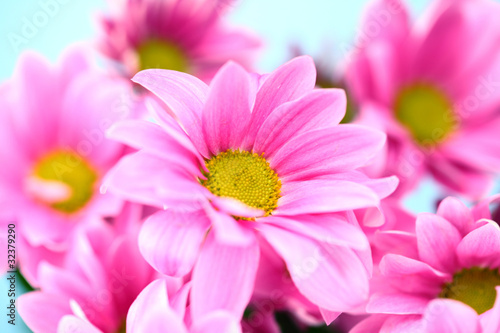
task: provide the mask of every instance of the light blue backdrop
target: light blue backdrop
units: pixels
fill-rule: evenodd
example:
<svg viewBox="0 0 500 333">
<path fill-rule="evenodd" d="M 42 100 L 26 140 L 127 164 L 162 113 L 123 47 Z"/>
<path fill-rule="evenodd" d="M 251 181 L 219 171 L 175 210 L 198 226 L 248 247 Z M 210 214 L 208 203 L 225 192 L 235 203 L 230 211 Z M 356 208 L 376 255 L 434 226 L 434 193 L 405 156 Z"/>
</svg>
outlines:
<svg viewBox="0 0 500 333">
<path fill-rule="evenodd" d="M 261 71 L 267 72 L 272 70 L 290 57 L 290 48 L 292 44 L 300 45 L 305 52 L 314 56 L 325 54 L 340 59 L 355 35 L 365 1 L 357 0 L 344 1 L 326 0 L 296 1 L 284 0 L 236 0 L 229 19 L 235 24 L 245 26 L 264 37 L 266 47 L 259 60 L 258 67 Z M 61 51 L 70 43 L 81 40 L 91 40 L 97 32 L 95 18 L 98 12 L 106 8 L 106 3 L 102 0 L 24 0 L 20 1 L 3 1 L 0 7 L 0 80 L 4 80 L 12 74 L 17 58 L 22 51 L 32 49 L 42 53 L 52 61 L 56 60 Z M 428 178 L 405 203 L 407 207 L 416 212 L 433 212 L 435 201 L 441 194 Z M 0 332 L 29 332 L 24 326 L 18 324 L 14 329 L 6 323 L 5 314 L 0 315 Z M 413 0 L 410 4 L 415 13 L 421 12 L 430 0 Z M 7 304 L 7 282 L 5 276 L 0 284 L 1 304 Z M 38 20 L 39 28 L 30 30 L 26 26 L 34 20 Z M 28 37 L 21 41 L 15 37 L 23 35 L 23 29 L 28 29 Z M 40 12 L 45 11 L 49 13 L 44 20 Z"/>
</svg>

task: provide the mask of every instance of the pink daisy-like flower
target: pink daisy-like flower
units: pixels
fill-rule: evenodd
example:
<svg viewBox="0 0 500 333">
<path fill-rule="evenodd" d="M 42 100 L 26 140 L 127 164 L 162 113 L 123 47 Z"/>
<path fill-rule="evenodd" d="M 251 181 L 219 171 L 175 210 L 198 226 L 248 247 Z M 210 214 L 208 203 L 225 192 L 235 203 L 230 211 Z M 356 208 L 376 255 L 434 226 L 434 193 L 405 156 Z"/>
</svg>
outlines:
<svg viewBox="0 0 500 333">
<path fill-rule="evenodd" d="M 500 75 L 500 4 L 487 0 L 438 1 L 421 21 L 412 26 L 405 6 L 398 0 L 377 0 L 367 11 L 358 45 L 354 50 L 347 67 L 346 78 L 352 96 L 360 107 L 360 122 L 379 127 L 387 133 L 386 156 L 381 175 L 397 175 L 402 183 L 397 192 L 401 194 L 413 187 L 425 173 L 431 173 L 440 184 L 453 191 L 476 198 L 486 194 L 492 180 L 492 173 L 500 171 L 500 117 L 498 111 L 500 107 L 499 79 Z"/>
<path fill-rule="evenodd" d="M 76 225 L 87 220 L 91 216 L 113 216 L 120 212 L 121 201 L 112 195 L 98 193 L 102 175 L 124 154 L 125 147 L 117 142 L 106 139 L 103 132 L 115 121 L 133 115 L 132 105 L 123 105 L 123 97 L 129 94 L 129 84 L 120 79 L 111 79 L 92 69 L 81 50 L 73 50 L 63 57 L 58 68 L 53 68 L 36 54 L 26 53 L 22 55 L 13 78 L 0 88 L 0 159 L 2 166 L 0 173 L 0 199 L 15 218 L 19 234 L 33 247 L 46 246 L 52 251 L 61 251 L 66 248 L 68 235 Z"/>
<path fill-rule="evenodd" d="M 113 226 L 97 218 L 80 228 L 79 232 L 71 236 L 72 246 L 65 258 L 63 264 L 58 267 L 43 261 L 39 266 L 40 290 L 21 295 L 18 300 L 19 312 L 25 322 L 34 332 L 47 333 L 61 332 L 116 333 L 125 332 L 125 320 L 130 306 L 137 296 L 155 277 L 156 273 L 141 256 L 137 244 L 138 233 L 140 225 L 141 207 L 127 204 L 121 214 L 113 220 Z M 172 291 L 178 289 L 180 281 L 172 278 L 169 282 Z"/>
<path fill-rule="evenodd" d="M 193 304 L 188 304 L 188 296 L 191 284 L 189 283 L 180 288 L 175 294 L 169 293 L 168 284 L 168 280 L 164 279 L 160 279 L 154 281 L 141 292 L 130 308 L 127 318 L 127 332 L 134 333 L 164 332 L 175 333 L 240 333 L 242 332 L 238 317 L 227 311 L 220 310 L 208 311 L 203 317 L 193 321 L 189 310 L 193 308 Z"/>
<path fill-rule="evenodd" d="M 380 263 L 379 286 L 367 305 L 367 312 L 378 313 L 356 326 L 351 333 L 384 332 L 423 332 L 494 333 L 500 331 L 500 228 L 497 223 L 483 217 L 489 217 L 489 213 L 477 220 L 474 213 L 455 198 L 449 197 L 440 204 L 437 215 L 427 213 L 419 214 L 416 223 L 417 247 L 416 254 L 413 258 L 396 254 L 387 254 Z"/>
<path fill-rule="evenodd" d="M 161 98 L 180 120 L 181 126 L 151 99 L 157 123 L 142 121 L 128 121 L 117 124 L 110 129 L 108 135 L 141 150 L 124 158 L 108 173 L 105 182 L 110 191 L 136 201 L 169 209 L 149 217 L 142 229 L 139 240 L 141 252 L 151 265 L 166 275 L 183 276 L 193 269 L 191 298 L 193 321 L 203 317 L 209 309 L 225 309 L 241 317 L 252 293 L 259 259 L 258 233 L 268 242 L 285 262 L 292 279 L 300 292 L 316 305 L 331 311 L 342 311 L 358 304 L 367 297 L 371 263 L 368 243 L 351 210 L 378 205 L 381 198 L 390 194 L 398 183 L 396 178 L 373 180 L 356 170 L 370 161 L 385 140 L 383 133 L 355 125 L 338 125 L 345 112 L 345 93 L 337 89 L 315 89 L 315 69 L 311 57 L 295 58 L 268 75 L 249 74 L 240 66 L 231 62 L 222 67 L 209 86 L 198 79 L 185 73 L 163 70 L 147 70 L 135 75 L 134 80 Z"/>
<path fill-rule="evenodd" d="M 104 33 L 99 44 L 102 51 L 105 55 L 121 64 L 127 76 L 131 77 L 140 70 L 155 68 L 175 70 L 190 73 L 204 80 L 209 80 L 225 62 L 232 59 L 244 65 L 250 64 L 253 53 L 261 43 L 247 32 L 227 27 L 221 17 L 226 8 L 231 1 L 225 0 L 126 0 L 119 8 L 118 12 L 101 20 Z"/>
</svg>

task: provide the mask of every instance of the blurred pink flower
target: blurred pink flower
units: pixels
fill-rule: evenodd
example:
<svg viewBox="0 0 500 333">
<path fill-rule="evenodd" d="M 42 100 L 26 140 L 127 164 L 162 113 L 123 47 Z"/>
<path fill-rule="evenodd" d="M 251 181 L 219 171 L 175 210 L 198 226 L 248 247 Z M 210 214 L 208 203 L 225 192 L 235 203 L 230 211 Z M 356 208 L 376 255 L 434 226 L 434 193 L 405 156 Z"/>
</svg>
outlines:
<svg viewBox="0 0 500 333">
<path fill-rule="evenodd" d="M 500 270 L 500 228 L 496 222 L 484 218 L 476 219 L 472 211 L 455 198 L 448 197 L 440 204 L 437 214 L 422 213 L 417 218 L 416 224 L 417 246 L 416 254 L 413 258 L 396 254 L 387 254 L 380 263 L 379 287 L 371 297 L 366 308 L 368 312 L 377 314 L 360 323 L 351 333 L 363 333 L 384 331 L 397 332 L 435 332 L 492 333 L 500 331 Z"/>
<path fill-rule="evenodd" d="M 240 318 L 252 294 L 259 258 L 258 233 L 268 242 L 285 262 L 294 284 L 302 294 L 315 304 L 330 311 L 342 311 L 356 305 L 367 297 L 371 258 L 367 241 L 353 216 L 352 209 L 378 205 L 381 198 L 390 194 L 397 185 L 397 178 L 370 179 L 355 169 L 367 164 L 386 140 L 383 133 L 355 125 L 338 125 L 345 112 L 345 93 L 337 89 L 315 89 L 315 69 L 311 57 L 295 58 L 268 75 L 249 74 L 240 66 L 231 62 L 222 67 L 209 86 L 189 74 L 163 70 L 147 70 L 136 75 L 134 80 L 161 98 L 180 120 L 181 126 L 151 99 L 156 122 L 125 121 L 113 126 L 108 133 L 112 137 L 141 150 L 122 159 L 108 174 L 105 181 L 110 191 L 135 201 L 170 209 L 153 215 L 143 226 L 139 240 L 141 252 L 151 265 L 166 275 L 183 276 L 193 269 L 191 298 L 194 322 L 206 315 L 208 308 L 227 310 Z"/>
<path fill-rule="evenodd" d="M 125 76 L 131 77 L 140 70 L 152 68 L 157 68 L 183 71 L 194 75 L 206 81 L 210 80 L 219 68 L 227 61 L 231 59 L 239 62 L 245 66 L 250 65 L 254 54 L 260 43 L 258 39 L 245 31 L 228 27 L 221 17 L 231 1 L 223 0 L 125 0 L 113 14 L 102 18 L 101 23 L 104 33 L 99 42 L 99 47 L 105 55 L 121 64 Z"/>
<path fill-rule="evenodd" d="M 124 119 L 133 115 L 134 107 L 123 103 L 123 97 L 128 95 L 130 86 L 124 80 L 108 78 L 91 67 L 81 49 L 73 49 L 64 56 L 56 68 L 50 66 L 35 53 L 22 53 L 13 78 L 0 87 L 0 159 L 2 166 L 0 173 L 0 199 L 15 218 L 19 234 L 33 247 L 45 246 L 51 251 L 62 251 L 68 247 L 67 240 L 72 229 L 95 216 L 113 216 L 120 212 L 122 201 L 110 194 L 99 194 L 101 176 L 124 154 L 125 146 L 105 138 L 104 133 L 108 126 L 118 119 Z"/>
<path fill-rule="evenodd" d="M 79 232 L 72 234 L 72 247 L 59 267 L 45 262 L 38 264 L 40 291 L 30 292 L 19 297 L 19 313 L 28 326 L 35 332 L 101 332 L 108 333 L 124 332 L 126 316 L 130 306 L 139 293 L 155 278 L 156 273 L 141 256 L 137 244 L 137 237 L 140 225 L 141 207 L 128 204 L 120 216 L 111 224 L 96 218 L 90 223 L 79 228 Z M 181 281 L 171 278 L 169 281 L 172 292 L 179 288 Z"/>
<path fill-rule="evenodd" d="M 353 98 L 360 107 L 359 123 L 368 124 L 386 132 L 388 136 L 384 161 L 380 161 L 378 171 L 372 170 L 372 175 L 397 175 L 402 183 L 397 192 L 400 196 L 417 184 L 423 174 L 430 172 L 439 183 L 450 190 L 476 198 L 486 194 L 492 181 L 492 173 L 500 171 L 500 87 L 500 20 L 500 4 L 487 0 L 437 1 L 422 20 L 412 26 L 405 5 L 398 0 L 377 0 L 371 5 L 366 14 L 358 41 L 348 60 L 346 79 Z"/>
<path fill-rule="evenodd" d="M 169 293 L 168 280 L 164 279 L 160 279 L 154 281 L 141 292 L 130 308 L 127 318 L 127 332 L 134 333 L 164 332 L 175 333 L 236 333 L 241 332 L 239 318 L 227 311 L 218 310 L 210 311 L 202 317 L 192 322 L 189 310 L 193 308 L 192 303 L 187 308 L 188 300 L 188 294 L 190 291 L 190 283 L 186 284 L 174 294 Z"/>
</svg>

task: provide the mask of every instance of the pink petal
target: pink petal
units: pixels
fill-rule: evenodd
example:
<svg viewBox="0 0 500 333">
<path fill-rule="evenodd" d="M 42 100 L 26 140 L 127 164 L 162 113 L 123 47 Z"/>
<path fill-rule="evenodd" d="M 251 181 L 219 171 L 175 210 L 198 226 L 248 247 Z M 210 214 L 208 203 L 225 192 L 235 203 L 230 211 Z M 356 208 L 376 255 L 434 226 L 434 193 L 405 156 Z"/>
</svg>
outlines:
<svg viewBox="0 0 500 333">
<path fill-rule="evenodd" d="M 29 51 L 22 53 L 16 66 L 13 78 L 13 82 L 15 89 L 25 96 L 31 96 L 28 98 L 22 98 L 18 99 L 15 112 L 12 112 L 13 122 L 12 126 L 15 126 L 19 138 L 26 138 L 23 144 L 30 152 L 33 156 L 39 156 L 48 149 L 52 147 L 57 138 L 57 114 L 60 110 L 60 92 L 57 84 L 44 84 L 47 82 L 57 82 L 57 77 L 46 60 L 36 52 Z"/>
<path fill-rule="evenodd" d="M 456 198 L 452 197 L 447 197 L 440 203 L 437 212 L 437 214 L 445 219 L 452 224 L 464 235 L 468 232 L 470 226 L 474 222 L 472 214 L 469 208 Z"/>
<path fill-rule="evenodd" d="M 284 217 L 280 216 L 270 216 L 262 219 L 262 223 L 266 223 L 284 229 L 294 232 L 298 234 L 312 238 L 318 241 L 343 246 L 347 246 L 356 249 L 366 249 L 369 245 L 366 237 L 360 228 L 348 223 L 342 216 L 333 214 L 325 214 L 320 216 L 314 215 L 308 215 Z"/>
<path fill-rule="evenodd" d="M 380 32 L 375 36 L 371 36 L 370 41 L 383 41 L 389 43 L 394 43 L 403 42 L 407 40 L 410 27 L 410 21 L 408 11 L 403 1 L 397 0 L 379 0 L 370 4 L 363 19 L 363 28 L 359 31 L 367 31 L 374 28 L 372 25 L 375 19 L 378 22 L 384 22 L 379 25 Z"/>
<path fill-rule="evenodd" d="M 490 221 L 488 223 L 472 231 L 464 237 L 458 245 L 457 250 L 458 259 L 463 267 L 481 266 L 490 267 L 500 267 L 500 227 L 496 222 Z"/>
<path fill-rule="evenodd" d="M 83 44 L 73 44 L 68 47 L 63 51 L 60 59 L 61 65 L 59 68 L 59 73 L 63 86 L 69 85 L 75 76 L 79 75 L 88 71 L 92 68 L 92 60 L 89 52 L 84 51 L 87 45 Z"/>
<path fill-rule="evenodd" d="M 158 125 L 150 122 L 139 120 L 127 120 L 116 123 L 107 131 L 107 136 L 137 149 L 141 149 L 147 152 L 177 165 L 181 165 L 188 168 L 193 174 L 201 176 L 199 164 L 203 164 L 201 157 L 193 147 L 185 147 L 168 133 L 167 133 Z"/>
<path fill-rule="evenodd" d="M 139 294 L 129 310 L 127 317 L 127 332 L 137 332 L 144 333 L 151 332 L 188 333 L 183 322 L 183 318 L 179 318 L 176 314 L 170 307 L 167 294 L 167 283 L 165 279 L 160 279 L 154 281 L 150 284 Z"/>
<path fill-rule="evenodd" d="M 194 175 L 187 173 L 185 169 L 177 168 L 167 161 L 145 152 L 139 151 L 139 152 L 125 156 L 108 173 L 103 181 L 103 188 L 108 189 L 113 193 L 133 201 L 158 207 L 163 207 L 166 205 L 176 205 L 177 208 L 193 209 L 196 203 L 204 201 L 207 190 L 199 184 Z"/>
<path fill-rule="evenodd" d="M 348 332 L 351 333 L 380 333 L 381 328 L 387 319 L 389 317 L 385 315 L 372 315 L 365 319 L 359 323 Z"/>
<path fill-rule="evenodd" d="M 457 262 L 455 252 L 457 246 L 461 239 L 460 233 L 451 223 L 439 216 L 427 213 L 422 213 L 417 217 L 416 224 L 416 229 L 418 248 L 420 259 L 435 268 L 444 272 L 453 272 L 457 267 Z"/>
<path fill-rule="evenodd" d="M 211 201 L 216 208 L 233 216 L 246 217 L 250 218 L 255 217 L 260 217 L 264 215 L 264 211 L 259 209 L 248 206 L 239 200 L 228 197 L 219 197 L 214 195 L 211 199 Z"/>
<path fill-rule="evenodd" d="M 63 317 L 60 322 L 57 329 L 57 333 L 73 333 L 77 332 L 96 333 L 102 333 L 102 331 L 97 328 L 89 322 L 73 315 L 67 315 Z"/>
<path fill-rule="evenodd" d="M 239 148 L 245 134 L 247 125 L 250 119 L 250 109 L 251 105 L 250 96 L 250 81 L 248 73 L 240 66 L 233 62 L 227 62 L 218 72 L 211 83 L 205 107 L 203 111 L 202 122 L 203 130 L 208 147 L 214 156 L 231 148 L 234 149 Z"/>
<path fill-rule="evenodd" d="M 46 333 L 56 332 L 59 321 L 64 315 L 72 313 L 69 302 L 69 299 L 61 295 L 46 294 L 39 291 L 35 291 L 20 296 L 17 301 L 18 309 L 20 315 L 28 327 L 35 332 Z"/>
<path fill-rule="evenodd" d="M 111 272 L 112 290 L 115 291 L 114 297 L 116 305 L 114 306 L 116 313 L 125 316 L 130 306 L 137 296 L 152 279 L 156 272 L 152 268 L 143 257 L 140 253 L 137 234 L 129 228 L 129 235 L 116 237 L 111 251 L 108 250 L 108 260 L 107 269 Z M 121 285 L 116 286 L 117 282 Z"/>
<path fill-rule="evenodd" d="M 204 159 L 198 151 L 191 139 L 179 122 L 178 120 L 171 116 L 163 116 L 163 113 L 159 115 L 156 112 L 156 110 L 165 108 L 160 104 L 160 102 L 156 97 L 146 96 L 144 104 L 148 110 L 151 117 L 151 121 L 159 125 L 171 138 L 173 140 L 188 150 L 192 152 L 200 158 L 200 163 L 204 165 Z"/>
<path fill-rule="evenodd" d="M 178 212 L 172 208 L 166 211 L 160 211 L 149 217 L 143 225 L 139 237 L 139 247 L 141 253 L 151 266 L 161 273 L 171 276 L 182 277 L 190 272 L 196 260 L 207 231 L 211 223 L 203 210 L 188 212 Z"/>
<path fill-rule="evenodd" d="M 500 286 L 496 286 L 496 294 L 497 296 L 493 308 L 486 312 L 482 314 L 479 318 L 482 329 L 481 333 L 495 333 L 500 332 L 500 315 L 499 317 L 500 311 Z"/>
<path fill-rule="evenodd" d="M 345 91 L 338 89 L 320 89 L 314 90 L 297 100 L 283 104 L 274 110 L 263 123 L 255 139 L 253 150 L 258 153 L 265 153 L 266 158 L 273 156 L 274 152 L 281 147 L 292 138 L 304 132 L 322 127 L 334 126 L 338 124 L 345 114 L 346 102 Z"/>
<path fill-rule="evenodd" d="M 124 80 L 104 76 L 100 73 L 90 72 L 73 80 L 72 84 L 68 86 L 66 93 L 61 98 L 60 113 L 58 117 L 59 128 L 58 133 L 58 144 L 68 147 L 81 154 L 97 168 L 107 170 L 123 153 L 123 147 L 120 143 L 106 139 L 104 134 L 110 124 L 127 117 L 131 117 L 136 108 L 131 102 L 123 101 L 123 96 L 130 96 L 130 83 Z"/>
<path fill-rule="evenodd" d="M 256 240 L 252 243 L 245 247 L 241 246 L 235 247 L 219 243 L 216 239 L 213 233 L 209 233 L 193 272 L 192 279 L 193 284 L 191 294 L 191 300 L 190 305 L 193 322 L 200 320 L 212 311 L 219 310 L 227 310 L 237 318 L 241 318 L 252 294 L 259 260 L 259 248 Z M 234 288 L 238 288 L 238 292 L 234 292 Z"/>
<path fill-rule="evenodd" d="M 403 316 L 389 316 L 380 329 L 380 333 L 396 333 L 419 332 L 428 332 L 423 329 L 423 323 L 420 315 L 405 315 Z"/>
<path fill-rule="evenodd" d="M 42 261 L 39 265 L 38 270 L 39 280 L 41 288 L 43 288 L 44 293 L 64 295 L 71 295 L 72 298 L 78 301 L 84 300 L 93 292 L 92 287 L 84 277 L 76 273 L 63 268 L 54 266 Z"/>
<path fill-rule="evenodd" d="M 345 311 L 360 305 L 368 296 L 368 276 L 367 271 L 356 254 L 351 250 L 345 247 L 336 246 L 317 242 L 307 237 L 269 225 L 263 224 L 259 228 L 262 235 L 285 261 L 289 272 L 295 285 L 302 294 L 313 303 L 324 309 L 332 311 Z"/>
<path fill-rule="evenodd" d="M 379 205 L 379 199 L 374 192 L 362 185 L 352 182 L 345 181 L 309 180 L 284 184 L 282 188 L 283 195 L 278 202 L 278 207 L 274 212 L 275 215 L 294 215 L 318 213 L 325 213 L 349 210 Z"/>
<path fill-rule="evenodd" d="M 498 130 L 500 123 L 500 119 L 496 118 L 481 125 L 469 128 L 465 128 L 446 145 L 443 148 L 448 156 L 452 157 L 453 160 L 463 164 L 475 170 L 495 172 L 500 168 L 500 158 L 496 152 L 500 149 L 500 134 Z M 474 154 L 474 159 L 470 158 L 470 154 Z"/>
<path fill-rule="evenodd" d="M 425 332 L 434 333 L 448 332 L 465 333 L 480 333 L 481 331 L 477 314 L 474 309 L 458 301 L 447 299 L 436 299 L 430 302 L 424 314 L 423 319 Z"/>
<path fill-rule="evenodd" d="M 321 175 L 353 170 L 366 165 L 382 147 L 385 141 L 385 136 L 382 132 L 357 125 L 343 125 L 314 130 L 295 137 L 278 150 L 270 161 L 270 165 L 282 179 L 295 180 Z"/>
<path fill-rule="evenodd" d="M 198 321 L 194 322 L 190 330 L 190 333 L 240 333 L 241 331 L 240 318 L 235 316 L 228 312 L 224 311 L 215 311 L 205 316 Z"/>
<path fill-rule="evenodd" d="M 395 191 L 399 183 L 399 179 L 395 176 L 392 176 L 383 178 L 371 179 L 367 175 L 360 171 L 355 170 L 347 172 L 332 174 L 325 175 L 318 177 L 320 179 L 345 180 L 361 184 L 368 187 L 378 195 L 382 199 L 387 197 Z"/>
<path fill-rule="evenodd" d="M 261 126 L 274 109 L 284 103 L 297 99 L 313 89 L 315 85 L 316 77 L 316 72 L 314 62 L 310 56 L 301 56 L 293 59 L 272 72 L 266 79 L 257 93 L 256 99 L 252 113 L 252 117 L 245 140 L 245 149 L 251 149 Z"/>
<path fill-rule="evenodd" d="M 224 28 L 218 30 L 216 33 L 208 34 L 205 37 L 196 48 L 196 54 L 208 62 L 219 61 L 230 59 L 234 60 L 243 65 L 249 62 L 249 56 L 261 45 L 261 41 L 247 31 L 242 29 L 233 29 L 230 31 Z"/>
<path fill-rule="evenodd" d="M 338 318 L 341 313 L 341 312 L 330 311 L 322 308 L 319 309 L 323 319 L 325 321 L 326 325 L 330 325 L 334 320 Z"/>
<path fill-rule="evenodd" d="M 246 247 L 255 242 L 255 238 L 253 230 L 249 227 L 245 221 L 241 220 L 237 220 L 232 216 L 224 212 L 220 212 L 210 207 L 206 207 L 205 210 L 213 226 L 216 242 L 230 246 L 242 246 Z"/>
<path fill-rule="evenodd" d="M 411 233 L 402 231 L 392 230 L 387 231 L 382 231 L 376 232 L 371 240 L 372 246 L 374 247 L 383 254 L 390 253 L 403 255 L 407 257 L 418 257 L 417 242 L 416 235 L 412 232 Z M 377 261 L 375 257 L 373 261 Z"/>
<path fill-rule="evenodd" d="M 379 265 L 380 270 L 385 277 L 390 277 L 394 282 L 397 289 L 407 292 L 413 293 L 417 290 L 423 295 L 429 295 L 429 297 L 433 297 L 440 292 L 442 285 L 450 276 L 435 270 L 427 264 L 410 258 L 395 254 L 387 254 L 382 259 Z"/>
<path fill-rule="evenodd" d="M 201 122 L 201 115 L 208 93 L 208 86 L 196 77 L 183 73 L 169 70 L 151 69 L 137 73 L 132 80 L 140 84 L 163 100 L 179 119 L 188 134 L 200 153 L 205 157 L 209 156 L 208 150 L 203 136 Z M 169 117 L 164 110 L 157 110 L 159 117 Z"/>
<path fill-rule="evenodd" d="M 466 194 L 469 197 L 476 200 L 483 197 L 488 193 L 493 185 L 493 179 L 491 174 L 480 169 L 474 168 L 466 164 L 454 161 L 452 155 L 447 151 L 445 155 L 439 152 L 433 153 L 432 163 L 428 163 L 427 165 L 431 173 L 436 180 L 453 191 Z M 474 150 L 470 150 L 467 156 L 474 154 Z"/>
<path fill-rule="evenodd" d="M 366 311 L 370 313 L 375 313 L 398 314 L 404 315 L 411 314 L 422 314 L 424 311 L 430 299 L 428 298 L 416 295 L 401 293 L 395 294 L 376 294 L 372 295 L 369 302 L 366 307 Z"/>
<path fill-rule="evenodd" d="M 488 198 L 482 200 L 477 204 L 472 209 L 473 220 L 476 221 L 482 219 L 492 219 L 492 212 L 490 209 L 490 205 L 493 204 L 497 204 L 500 200 L 500 194 L 496 194 L 496 195 L 489 196 Z"/>
<path fill-rule="evenodd" d="M 435 21 L 428 25 L 428 31 L 423 31 L 426 37 L 421 39 L 414 67 L 415 72 L 422 77 L 422 75 L 432 82 L 441 82 L 445 87 L 450 86 L 449 82 L 454 82 L 453 94 L 470 96 L 478 86 L 477 79 L 486 73 L 496 61 L 496 52 L 491 40 L 498 40 L 499 23 L 497 18 L 500 11 L 497 3 L 488 1 L 481 1 L 481 5 L 477 6 L 474 2 L 460 1 L 447 6 L 445 10 L 440 9 L 434 13 Z M 469 52 L 454 52 L 463 45 L 471 45 Z M 443 52 L 437 58 L 433 52 L 437 47 L 442 48 Z M 474 110 L 478 114 L 481 110 Z M 449 1 L 445 1 L 445 6 Z M 429 59 L 434 59 L 430 63 Z"/>
<path fill-rule="evenodd" d="M 172 284 L 169 285 L 168 282 L 172 283 L 174 280 L 167 280 L 167 291 L 171 294 L 173 294 L 170 300 L 170 306 L 174 312 L 178 315 L 179 318 L 185 318 L 186 310 L 189 310 L 188 303 L 189 294 L 190 292 L 192 283 L 191 282 L 184 283 L 183 279 L 177 279 L 174 284 L 174 288 L 172 291 Z"/>
</svg>

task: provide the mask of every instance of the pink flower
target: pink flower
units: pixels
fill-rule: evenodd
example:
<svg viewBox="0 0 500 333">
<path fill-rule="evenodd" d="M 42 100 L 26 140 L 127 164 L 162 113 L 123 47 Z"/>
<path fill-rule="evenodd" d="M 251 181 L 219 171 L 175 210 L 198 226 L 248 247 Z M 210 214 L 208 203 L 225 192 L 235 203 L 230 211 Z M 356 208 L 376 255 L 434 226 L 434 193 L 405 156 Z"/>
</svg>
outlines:
<svg viewBox="0 0 500 333">
<path fill-rule="evenodd" d="M 124 154 L 125 146 L 104 138 L 104 132 L 112 122 L 133 115 L 134 107 L 123 104 L 123 97 L 129 95 L 129 85 L 121 80 L 111 79 L 92 69 L 81 50 L 72 50 L 62 58 L 57 68 L 52 67 L 34 53 L 26 53 L 22 55 L 13 78 L 0 88 L 0 140 L 1 144 L 0 159 L 2 166 L 0 173 L 0 198 L 15 218 L 19 234 L 33 247 L 45 246 L 51 251 L 64 251 L 68 246 L 67 239 L 74 227 L 95 216 L 113 216 L 120 212 L 121 201 L 112 195 L 99 193 L 101 176 Z"/>
<path fill-rule="evenodd" d="M 500 325 L 500 228 L 496 222 L 484 218 L 474 219 L 473 212 L 456 199 L 449 197 L 440 204 L 437 214 L 421 213 L 416 220 L 417 252 L 414 258 L 395 254 L 387 254 L 380 263 L 379 289 L 371 296 L 366 309 L 370 313 L 378 313 L 358 325 L 352 332 L 407 332 L 413 330 L 417 332 L 453 332 L 474 333 L 499 332 Z"/>
<path fill-rule="evenodd" d="M 168 290 L 168 280 L 164 279 L 160 279 L 154 281 L 141 292 L 130 308 L 127 318 L 127 332 L 136 333 L 148 332 L 191 333 L 241 333 L 241 329 L 238 317 L 234 317 L 230 312 L 221 310 L 209 311 L 206 315 L 199 319 L 194 321 L 190 321 L 191 315 L 188 310 L 193 308 L 193 303 L 187 308 L 188 294 L 190 291 L 190 283 L 186 284 L 176 293 L 172 295 Z"/>
<path fill-rule="evenodd" d="M 126 0 L 114 14 L 101 20 L 104 33 L 100 41 L 100 48 L 105 55 L 121 64 L 126 76 L 131 77 L 140 70 L 151 68 L 158 68 L 176 70 L 190 73 L 204 80 L 209 80 L 226 61 L 232 59 L 246 65 L 250 64 L 253 52 L 257 49 L 260 43 L 257 39 L 246 32 L 227 27 L 221 18 L 230 0 L 175 0 L 171 1 L 161 0 Z"/>
<path fill-rule="evenodd" d="M 397 175 L 403 184 L 397 189 L 400 195 L 417 184 L 423 174 L 430 173 L 442 185 L 450 190 L 476 198 L 485 194 L 492 182 L 492 173 L 500 171 L 500 130 L 498 80 L 500 73 L 500 20 L 500 4 L 487 0 L 438 1 L 421 21 L 414 25 L 410 21 L 406 8 L 399 0 L 378 0 L 369 8 L 362 27 L 363 34 L 359 38 L 347 67 L 346 79 L 352 96 L 360 107 L 361 117 L 359 121 L 384 130 L 388 135 L 385 160 L 378 175 Z"/>
<path fill-rule="evenodd" d="M 58 267 L 43 261 L 39 266 L 40 291 L 33 291 L 18 297 L 19 313 L 28 326 L 35 332 L 94 332 L 115 333 L 124 328 L 127 313 L 131 304 L 144 287 L 154 279 L 156 273 L 144 260 L 140 254 L 137 244 L 141 207 L 127 205 L 121 215 L 113 221 L 113 225 L 97 219 L 86 225 L 81 227 L 80 232 L 73 234 L 72 241 L 73 246 L 65 257 L 62 265 Z M 178 283 L 173 278 L 170 282 L 172 290 L 178 288 Z"/>
<path fill-rule="evenodd" d="M 353 209 L 378 205 L 381 197 L 389 195 L 398 183 L 395 178 L 371 180 L 356 169 L 367 164 L 384 142 L 383 133 L 354 125 L 337 125 L 345 113 L 345 93 L 337 89 L 315 89 L 315 69 L 311 57 L 301 57 L 293 60 L 268 75 L 249 74 L 240 66 L 231 62 L 222 67 L 209 86 L 189 74 L 163 70 L 148 70 L 137 74 L 134 79 L 162 99 L 180 120 L 181 126 L 151 100 L 157 123 L 130 121 L 115 124 L 108 135 L 141 150 L 122 159 L 107 176 L 105 181 L 110 191 L 139 202 L 170 209 L 157 213 L 148 219 L 142 229 L 139 240 L 141 252 L 149 263 L 163 274 L 182 277 L 193 269 L 191 298 L 193 319 L 197 321 L 213 309 L 227 310 L 240 318 L 252 294 L 259 258 L 258 234 L 268 242 L 285 262 L 294 284 L 303 295 L 321 308 L 333 311 L 342 311 L 356 305 L 367 297 L 371 263 L 368 243 L 352 213 Z"/>
</svg>

